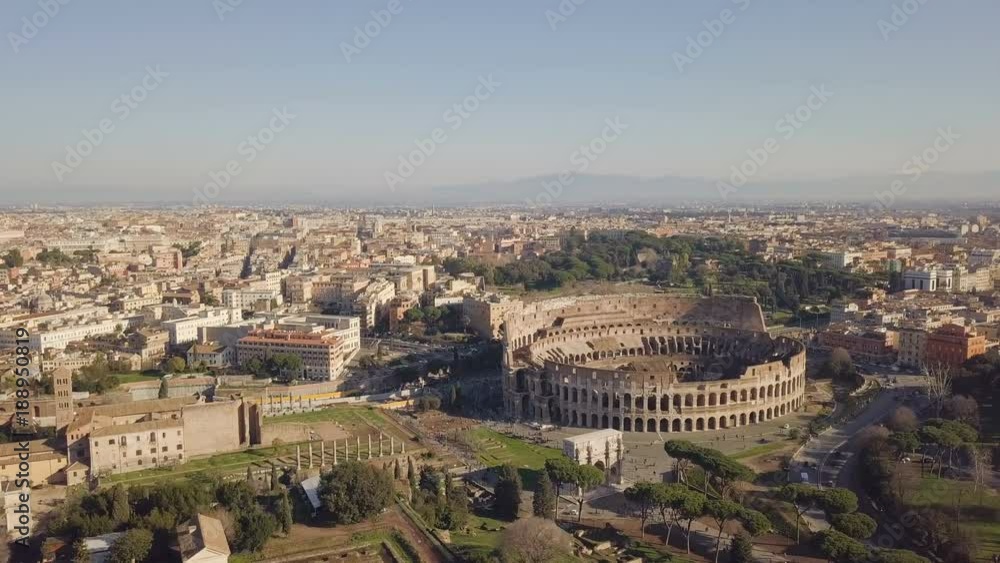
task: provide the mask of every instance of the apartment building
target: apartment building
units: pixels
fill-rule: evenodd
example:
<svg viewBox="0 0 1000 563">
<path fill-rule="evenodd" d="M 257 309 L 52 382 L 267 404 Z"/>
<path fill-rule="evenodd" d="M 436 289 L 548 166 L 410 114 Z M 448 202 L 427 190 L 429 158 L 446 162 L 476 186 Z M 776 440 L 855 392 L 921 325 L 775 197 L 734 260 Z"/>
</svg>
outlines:
<svg viewBox="0 0 1000 563">
<path fill-rule="evenodd" d="M 898 363 L 905 366 L 920 369 L 926 365 L 926 350 L 928 333 L 923 329 L 906 327 L 898 330 L 899 337 L 898 352 Z"/>
<path fill-rule="evenodd" d="M 311 314 L 304 315 L 284 317 L 279 320 L 275 328 L 282 330 L 313 332 L 326 330 L 342 341 L 345 356 L 349 356 L 360 349 L 361 331 L 360 318 L 355 316 Z"/>
<path fill-rule="evenodd" d="M 895 362 L 897 358 L 898 332 L 890 330 L 859 333 L 851 331 L 832 328 L 819 334 L 819 344 L 826 348 L 845 348 L 856 361 L 861 361 L 886 364 Z"/>
<path fill-rule="evenodd" d="M 273 301 L 280 305 L 282 301 L 282 296 L 279 288 L 278 290 L 267 288 L 256 289 L 246 288 L 238 289 L 225 289 L 222 293 L 222 302 L 223 306 L 237 309 L 249 309 L 253 310 L 259 302 L 265 302 L 269 304 Z"/>
<path fill-rule="evenodd" d="M 986 337 L 977 333 L 975 329 L 957 324 L 947 324 L 930 333 L 927 338 L 926 364 L 930 366 L 941 365 L 956 367 L 961 365 L 970 358 L 986 353 Z"/>
<path fill-rule="evenodd" d="M 345 365 L 343 342 L 330 331 L 308 333 L 297 331 L 273 330 L 256 330 L 237 342 L 237 360 L 240 365 L 244 365 L 252 358 L 263 360 L 276 354 L 291 354 L 301 357 L 303 376 L 308 379 L 332 381 L 340 375 Z"/>
<path fill-rule="evenodd" d="M 224 326 L 242 321 L 242 311 L 238 308 L 216 308 L 201 311 L 196 315 L 163 322 L 162 326 L 169 333 L 169 342 L 171 346 L 196 341 L 198 337 L 198 331 L 202 328 Z"/>
</svg>

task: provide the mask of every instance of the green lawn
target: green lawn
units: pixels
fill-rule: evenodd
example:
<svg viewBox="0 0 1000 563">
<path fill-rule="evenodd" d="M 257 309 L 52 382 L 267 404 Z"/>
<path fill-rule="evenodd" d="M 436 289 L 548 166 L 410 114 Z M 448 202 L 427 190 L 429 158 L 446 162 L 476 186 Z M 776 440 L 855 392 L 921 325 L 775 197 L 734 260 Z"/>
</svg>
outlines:
<svg viewBox="0 0 1000 563">
<path fill-rule="evenodd" d="M 782 440 L 749 448 L 728 456 L 737 460 L 750 458 L 767 454 L 787 448 L 795 443 L 790 440 Z"/>
<path fill-rule="evenodd" d="M 471 533 L 467 534 L 459 531 L 451 532 L 452 547 L 466 559 L 473 554 L 487 554 L 493 551 L 499 544 L 501 532 L 496 530 L 507 526 L 511 523 L 472 513 L 469 517 L 468 527 Z"/>
<path fill-rule="evenodd" d="M 1000 495 L 994 490 L 980 488 L 980 494 L 973 493 L 973 484 L 969 481 L 942 479 L 929 475 L 921 479 L 919 486 L 914 488 L 906 497 L 906 503 L 912 507 L 920 507 L 933 506 L 956 518 L 965 526 L 974 530 L 979 541 L 978 561 L 989 561 L 989 556 L 1000 551 Z"/>
<path fill-rule="evenodd" d="M 386 418 L 378 409 L 370 407 L 344 406 L 334 406 L 310 412 L 304 412 L 263 418 L 263 424 L 294 423 L 337 422 L 343 424 L 369 424 L 381 429 L 388 425 Z"/>
<path fill-rule="evenodd" d="M 487 466 L 497 466 L 509 463 L 519 469 L 525 489 L 532 489 L 536 483 L 538 471 L 543 468 L 546 460 L 561 457 L 562 452 L 553 448 L 528 443 L 516 438 L 512 438 L 483 427 L 478 427 L 469 431 L 469 436 L 472 441 L 478 459 Z"/>
<path fill-rule="evenodd" d="M 159 375 L 148 375 L 140 373 L 124 373 L 120 374 L 112 374 L 121 384 L 145 381 L 159 381 L 162 377 Z"/>
<path fill-rule="evenodd" d="M 217 470 L 223 473 L 229 473 L 243 470 L 251 464 L 264 462 L 270 459 L 294 454 L 295 446 L 290 444 L 280 446 L 263 448 L 246 451 L 223 454 L 192 460 L 180 465 L 112 475 L 103 480 L 106 484 L 125 482 L 136 484 L 153 480 L 174 479 L 200 472 Z"/>
</svg>

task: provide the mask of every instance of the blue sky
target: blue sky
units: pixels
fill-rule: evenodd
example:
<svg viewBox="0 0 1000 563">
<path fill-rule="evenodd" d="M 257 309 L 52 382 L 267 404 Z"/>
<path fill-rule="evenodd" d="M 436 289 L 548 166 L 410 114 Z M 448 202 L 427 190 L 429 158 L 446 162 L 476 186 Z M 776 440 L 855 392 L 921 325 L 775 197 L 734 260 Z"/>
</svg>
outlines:
<svg viewBox="0 0 1000 563">
<path fill-rule="evenodd" d="M 997 110 L 1000 4 L 993 0 L 927 0 L 885 41 L 877 21 L 891 19 L 893 2 L 850 0 L 585 1 L 552 30 L 545 11 L 559 12 L 559 0 L 448 1 L 398 0 L 402 8 L 348 64 L 341 50 L 389 1 L 245 0 L 220 20 L 211 0 L 140 1 L 72 0 L 24 43 L 12 38 L 40 8 L 37 0 L 7 0 L 0 4 L 0 28 L 6 36 L 0 54 L 2 136 L 0 192 L 79 187 L 82 193 L 105 186 L 188 192 L 235 158 L 243 167 L 231 185 L 249 189 L 307 186 L 333 193 L 386 189 L 385 174 L 436 128 L 447 129 L 447 138 L 405 182 L 410 188 L 506 180 L 561 172 L 576 149 L 600 135 L 606 119 L 617 117 L 629 127 L 588 169 L 589 173 L 722 178 L 775 131 L 775 122 L 807 101 L 812 86 L 823 86 L 835 93 L 758 173 L 759 181 L 890 174 L 934 141 L 937 128 L 952 127 L 961 139 L 935 166 L 941 173 L 998 170 L 1000 114 Z M 115 129 L 59 183 L 52 165 L 105 118 Z M 285 108 L 296 117 L 252 162 L 246 162 L 237 147 L 269 122 L 274 109 Z M 702 53 L 679 73 L 672 57 L 727 8 L 734 15 Z M 501 85 L 453 131 L 442 113 L 474 92 L 480 78 L 491 75 Z M 141 84 L 149 66 L 169 74 L 125 119 L 111 109 L 113 100 Z"/>
</svg>

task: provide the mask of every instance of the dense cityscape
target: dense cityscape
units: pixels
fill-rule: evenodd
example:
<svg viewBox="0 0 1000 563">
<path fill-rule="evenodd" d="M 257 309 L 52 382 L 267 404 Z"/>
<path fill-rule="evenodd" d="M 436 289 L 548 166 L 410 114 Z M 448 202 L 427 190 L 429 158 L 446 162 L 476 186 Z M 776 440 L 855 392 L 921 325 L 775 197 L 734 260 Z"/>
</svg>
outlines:
<svg viewBox="0 0 1000 563">
<path fill-rule="evenodd" d="M 257 0 L 5 0 L 0 3 L 0 106 L 4 135 L 0 153 L 0 563 L 1000 563 L 1000 146 L 999 1 L 603 0 Z"/>
<path fill-rule="evenodd" d="M 307 208 L 20 208 L 0 214 L 4 440 L 0 452 L 8 541 L 26 527 L 28 540 L 11 546 L 44 561 L 118 560 L 216 560 L 313 561 L 330 554 L 428 561 L 515 559 L 674 560 L 848 560 L 843 553 L 879 561 L 977 561 L 996 545 L 997 379 L 1000 374 L 1000 215 L 992 207 L 860 215 L 851 205 L 769 208 L 550 208 L 339 209 Z M 30 517 L 23 520 L 18 499 L 30 485 Z M 894 521 L 908 514 L 907 535 L 892 536 Z"/>
</svg>

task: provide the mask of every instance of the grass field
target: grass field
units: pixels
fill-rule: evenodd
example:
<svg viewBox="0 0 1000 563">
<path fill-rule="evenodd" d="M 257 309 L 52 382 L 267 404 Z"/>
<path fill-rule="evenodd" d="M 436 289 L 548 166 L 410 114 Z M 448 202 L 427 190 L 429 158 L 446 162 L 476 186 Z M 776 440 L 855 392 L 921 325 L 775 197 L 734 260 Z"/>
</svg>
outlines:
<svg viewBox="0 0 1000 563">
<path fill-rule="evenodd" d="M 140 373 L 125 373 L 121 374 L 112 374 L 121 384 L 146 381 L 159 381 L 162 377 L 159 375 L 148 375 Z"/>
<path fill-rule="evenodd" d="M 228 473 L 244 470 L 248 466 L 255 463 L 263 463 L 270 459 L 295 454 L 295 445 L 285 445 L 217 455 L 193 460 L 180 465 L 112 475 L 103 480 L 108 484 L 121 483 L 138 484 L 149 481 L 181 478 L 195 473 L 209 471 L 218 471 L 222 473 Z"/>
<path fill-rule="evenodd" d="M 518 439 L 509 437 L 484 427 L 478 427 L 468 431 L 478 459 L 487 466 L 497 466 L 509 463 L 518 469 L 526 489 L 532 489 L 537 481 L 538 471 L 543 468 L 546 460 L 561 457 L 562 452 L 553 448 L 531 444 Z"/>
<path fill-rule="evenodd" d="M 795 446 L 797 442 L 790 440 L 783 440 L 749 448 L 735 453 L 729 456 L 733 459 L 741 460 L 768 454 Z"/>
<path fill-rule="evenodd" d="M 973 486 L 972 482 L 947 479 L 940 479 L 934 476 L 925 476 L 906 498 L 907 504 L 913 507 L 935 507 L 956 518 L 962 525 L 974 530 L 979 542 L 978 560 L 987 562 L 992 554 L 1000 552 L 1000 494 L 988 488 L 980 488 L 980 494 L 973 493 Z"/>
<path fill-rule="evenodd" d="M 457 531 L 451 533 L 452 546 L 467 560 L 474 554 L 487 554 L 491 552 L 498 546 L 502 531 L 494 531 L 505 527 L 511 523 L 475 514 L 470 514 L 468 526 L 471 533 L 465 533 Z"/>
<path fill-rule="evenodd" d="M 296 413 L 285 415 L 263 418 L 263 424 L 294 423 L 337 422 L 344 425 L 355 424 L 369 424 L 379 428 L 385 427 L 389 424 L 384 414 L 378 409 L 371 407 L 347 406 L 336 406 L 309 412 Z"/>
</svg>

